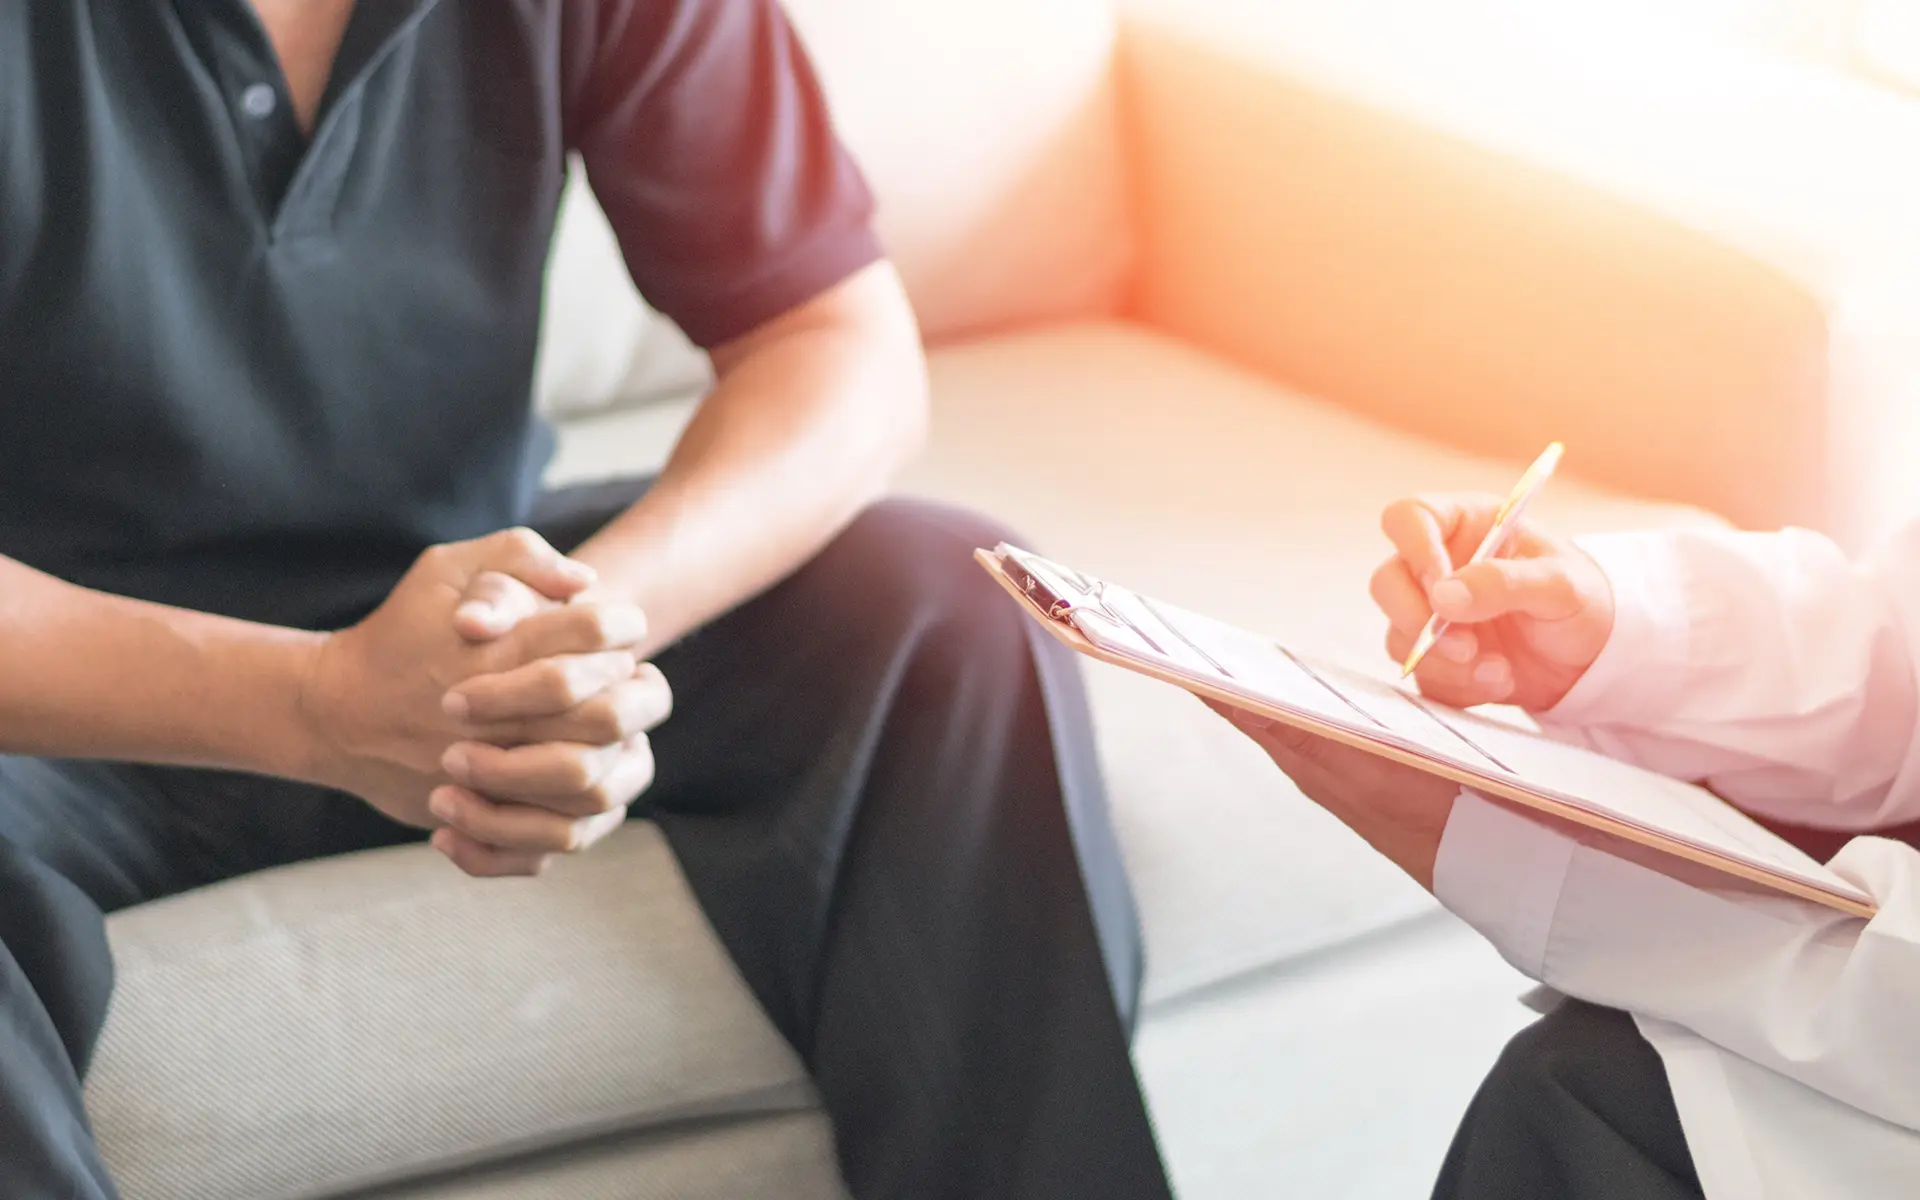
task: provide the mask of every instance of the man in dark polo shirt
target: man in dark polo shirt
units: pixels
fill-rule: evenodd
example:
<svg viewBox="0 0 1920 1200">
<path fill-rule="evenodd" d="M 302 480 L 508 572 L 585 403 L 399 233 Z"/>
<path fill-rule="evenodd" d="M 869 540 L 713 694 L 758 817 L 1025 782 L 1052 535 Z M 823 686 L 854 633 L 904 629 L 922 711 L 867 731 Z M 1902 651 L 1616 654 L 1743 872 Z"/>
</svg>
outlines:
<svg viewBox="0 0 1920 1200">
<path fill-rule="evenodd" d="M 928 506 L 873 502 L 922 434 L 925 384 L 910 312 L 871 232 L 869 193 L 833 134 L 804 55 L 773 0 L 0 0 L 0 1096 L 0 1195 L 9 1200 L 95 1200 L 115 1194 L 89 1139 L 79 1086 L 110 995 L 102 913 L 266 866 L 423 837 L 473 875 L 519 874 L 592 844 L 636 806 L 664 826 L 704 907 L 764 1005 L 809 1064 L 835 1121 L 845 1175 L 858 1197 L 1164 1197 L 1168 1195 L 1126 1049 L 1139 955 L 1075 671 L 992 592 L 967 552 L 1001 536 L 978 519 Z M 581 153 L 639 287 L 712 353 L 720 381 L 658 479 L 586 491 L 541 493 L 547 436 L 528 408 L 544 266 L 567 152 Z"/>
</svg>

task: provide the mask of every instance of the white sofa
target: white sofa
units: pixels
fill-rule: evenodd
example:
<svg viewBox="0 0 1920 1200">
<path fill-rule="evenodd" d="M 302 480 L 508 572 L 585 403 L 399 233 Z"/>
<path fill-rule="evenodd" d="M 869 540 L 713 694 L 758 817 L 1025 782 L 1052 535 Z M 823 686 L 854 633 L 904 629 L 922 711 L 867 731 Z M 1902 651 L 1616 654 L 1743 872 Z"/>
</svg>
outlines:
<svg viewBox="0 0 1920 1200">
<path fill-rule="evenodd" d="M 1746 49 L 1707 49 L 1538 28 L 1501 0 L 1138 0 L 1120 13 L 1102 0 L 794 0 L 848 136 L 865 158 L 931 345 L 937 409 L 933 449 L 902 486 L 989 511 L 1075 564 L 1377 670 L 1380 629 L 1364 595 L 1379 505 L 1406 490 L 1497 489 L 1551 436 L 1573 448 L 1541 515 L 1574 530 L 1713 520 L 1814 523 L 1859 540 L 1907 504 L 1914 419 L 1897 420 L 1920 346 L 1906 280 L 1920 280 L 1919 175 L 1879 147 L 1920 148 L 1920 118 L 1902 100 Z M 267 1200 L 319 1197 L 839 1197 L 827 1130 L 801 1069 L 744 992 L 652 827 L 637 820 L 607 845 L 535 882 L 468 882 L 424 850 L 404 849 L 273 872 L 119 915 L 111 924 L 123 981 L 87 1094 L 101 1142 L 129 1200 Z M 1422 1196 L 1466 1099 L 1505 1039 L 1525 1021 L 1520 981 L 1489 950 L 1308 803 L 1194 701 L 1134 677 L 1100 669 L 1089 680 L 1124 847 L 1142 902 L 1151 968 L 1138 1060 L 1181 1196 Z M 587 196 L 573 195 L 556 252 L 541 388 L 563 431 L 556 481 L 643 471 L 660 460 L 701 385 L 703 364 L 632 298 Z"/>
</svg>

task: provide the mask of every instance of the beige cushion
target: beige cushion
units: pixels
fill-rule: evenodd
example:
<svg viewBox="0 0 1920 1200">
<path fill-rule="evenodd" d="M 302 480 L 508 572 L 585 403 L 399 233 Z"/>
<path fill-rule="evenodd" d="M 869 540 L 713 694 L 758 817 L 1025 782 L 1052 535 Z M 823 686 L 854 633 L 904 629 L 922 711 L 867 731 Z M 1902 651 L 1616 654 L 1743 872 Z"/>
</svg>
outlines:
<svg viewBox="0 0 1920 1200">
<path fill-rule="evenodd" d="M 548 272 L 536 390 L 539 405 L 547 415 L 558 417 L 621 405 L 643 404 L 701 394 L 713 374 L 707 355 L 692 345 L 678 327 L 652 310 L 638 294 L 628 274 L 613 231 L 591 193 L 582 168 L 575 161 L 561 205 Z"/>
<path fill-rule="evenodd" d="M 1117 23 L 1108 0 L 968 0 L 964 3 L 888 0 L 788 0 L 788 7 L 819 61 L 841 129 L 877 187 L 882 232 L 904 275 L 927 335 L 934 340 L 1047 319 L 1115 311 L 1131 256 L 1116 94 L 1111 67 Z"/>
<path fill-rule="evenodd" d="M 1399 433 L 1236 369 L 1137 325 L 1100 322 L 1009 336 L 940 351 L 932 356 L 936 412 L 932 449 L 904 480 L 904 487 L 992 513 L 1044 551 L 1172 601 L 1203 609 L 1363 669 L 1384 670 L 1381 621 L 1366 598 L 1367 577 L 1386 549 L 1376 523 L 1386 501 L 1413 490 L 1506 490 L 1520 466 L 1472 458 Z M 1184 694 L 1120 670 L 1089 665 L 1104 763 L 1147 926 L 1150 998 L 1160 1001 L 1429 912 L 1431 899 L 1294 791 L 1249 744 Z M 564 431 L 555 478 L 577 479 L 619 473 L 658 457 L 672 438 L 679 414 L 661 411 L 593 421 Z M 1571 531 L 1708 520 L 1693 512 L 1617 498 L 1579 484 L 1576 472 L 1544 494 L 1541 516 Z"/>
<path fill-rule="evenodd" d="M 380 1192 L 381 1200 L 846 1200 L 846 1192 L 838 1177 L 830 1125 L 823 1113 L 811 1112 L 745 1120 L 689 1129 L 671 1127 L 465 1173 L 420 1186 Z"/>
<path fill-rule="evenodd" d="M 540 881 L 470 881 L 425 848 L 405 848 L 271 872 L 116 915 L 110 925 L 120 985 L 86 1093 L 102 1151 L 127 1200 L 292 1200 L 415 1178 L 667 1123 L 810 1110 L 813 1093 L 795 1056 L 759 1010 L 702 917 L 656 827 L 635 821 L 591 855 L 561 863 Z M 816 1150 L 782 1195 L 829 1196 Z"/>
<path fill-rule="evenodd" d="M 939 4 L 896 0 L 790 0 L 789 7 L 820 68 L 838 123 L 876 188 L 880 230 L 903 274 L 927 335 L 935 341 L 1040 320 L 1101 315 L 1116 311 L 1133 256 L 1112 58 L 1116 21 L 1107 0 L 982 0 Z M 549 283 L 549 308 L 542 346 L 541 400 L 550 409 L 577 411 L 699 387 L 705 365 L 675 334 L 658 332 L 627 280 L 610 233 L 585 187 L 574 187 L 565 206 Z"/>
</svg>

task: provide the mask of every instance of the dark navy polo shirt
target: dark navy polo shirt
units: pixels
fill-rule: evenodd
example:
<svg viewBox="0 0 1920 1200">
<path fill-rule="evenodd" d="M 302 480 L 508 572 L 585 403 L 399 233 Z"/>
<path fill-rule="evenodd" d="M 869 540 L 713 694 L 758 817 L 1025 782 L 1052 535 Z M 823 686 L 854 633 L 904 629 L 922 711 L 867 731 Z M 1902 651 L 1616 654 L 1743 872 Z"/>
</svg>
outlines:
<svg viewBox="0 0 1920 1200">
<path fill-rule="evenodd" d="M 299 131 L 276 58 L 248 0 L 0 0 L 0 553 L 86 586 L 198 609 L 309 627 L 349 621 L 380 598 L 424 546 L 481 535 L 527 519 L 550 444 L 530 405 L 543 277 L 568 151 L 580 153 L 640 290 L 706 347 L 724 342 L 803 302 L 877 258 L 868 189 L 832 131 L 813 72 L 775 0 L 359 0 L 310 141 Z"/>
</svg>

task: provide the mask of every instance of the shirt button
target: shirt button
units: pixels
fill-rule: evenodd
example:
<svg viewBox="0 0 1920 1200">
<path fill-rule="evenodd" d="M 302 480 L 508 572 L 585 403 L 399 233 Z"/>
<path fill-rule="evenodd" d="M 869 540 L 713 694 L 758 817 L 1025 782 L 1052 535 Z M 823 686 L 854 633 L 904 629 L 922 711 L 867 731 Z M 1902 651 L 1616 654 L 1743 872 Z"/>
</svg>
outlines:
<svg viewBox="0 0 1920 1200">
<path fill-rule="evenodd" d="M 259 83 L 246 87 L 240 97 L 242 110 L 247 116 L 257 119 L 265 119 L 274 113 L 278 102 L 276 93 L 272 86 L 264 83 Z"/>
</svg>

